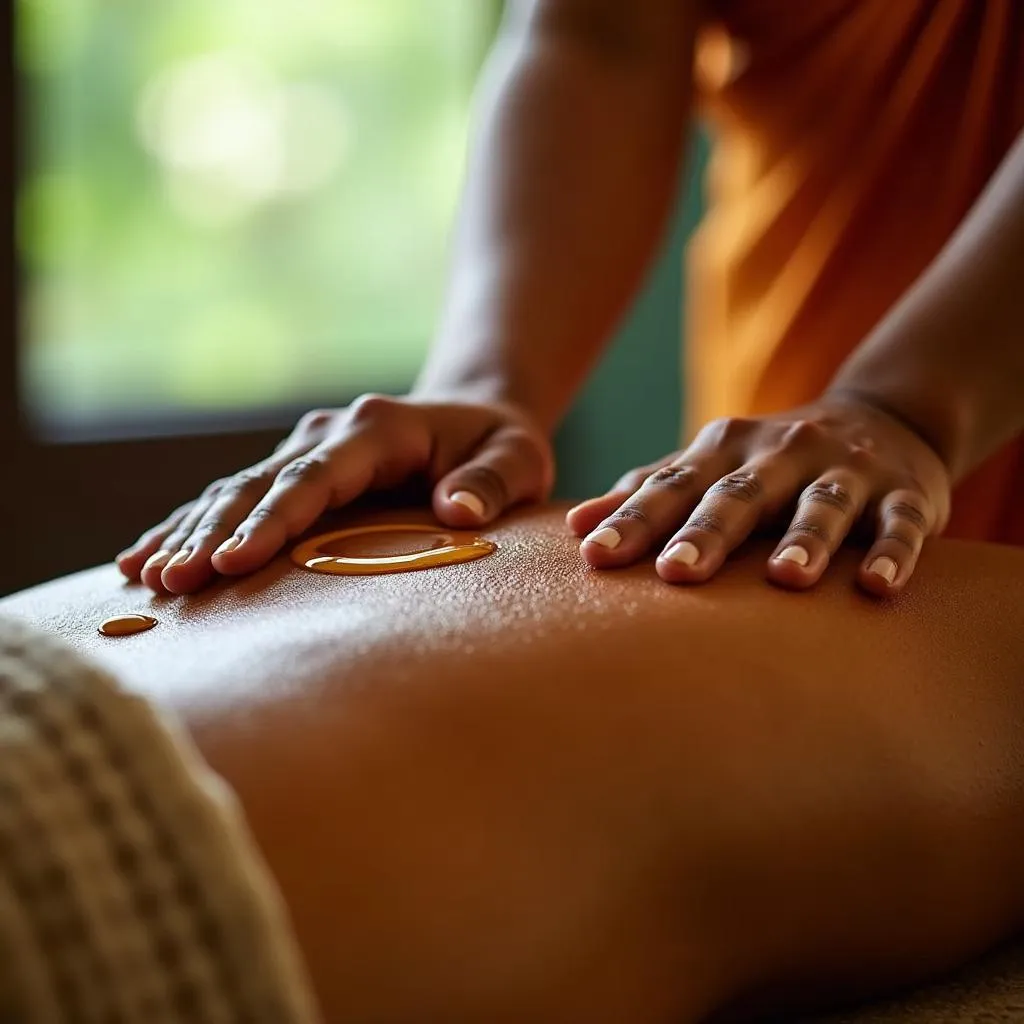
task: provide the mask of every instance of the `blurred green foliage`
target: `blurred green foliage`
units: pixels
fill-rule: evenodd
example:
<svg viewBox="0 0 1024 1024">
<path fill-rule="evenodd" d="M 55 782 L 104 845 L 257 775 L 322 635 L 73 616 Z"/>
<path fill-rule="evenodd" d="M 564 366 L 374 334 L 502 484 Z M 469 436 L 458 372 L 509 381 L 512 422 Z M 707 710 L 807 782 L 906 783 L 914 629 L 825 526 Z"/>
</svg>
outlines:
<svg viewBox="0 0 1024 1024">
<path fill-rule="evenodd" d="M 17 45 L 29 103 L 18 220 L 19 247 L 26 275 L 23 385 L 30 407 L 40 417 L 68 422 L 162 409 L 205 411 L 291 403 L 403 386 L 410 380 L 426 348 L 441 292 L 448 232 L 461 175 L 472 86 L 496 22 L 498 0 L 177 0 L 169 4 L 130 0 L 17 0 Z"/>
</svg>

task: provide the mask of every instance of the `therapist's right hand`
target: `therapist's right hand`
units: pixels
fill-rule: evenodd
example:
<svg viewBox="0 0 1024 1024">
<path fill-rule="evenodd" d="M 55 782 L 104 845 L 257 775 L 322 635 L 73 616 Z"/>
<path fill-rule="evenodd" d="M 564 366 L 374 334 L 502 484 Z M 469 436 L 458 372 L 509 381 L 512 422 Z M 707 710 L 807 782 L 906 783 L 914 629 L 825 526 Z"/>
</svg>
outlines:
<svg viewBox="0 0 1024 1024">
<path fill-rule="evenodd" d="M 260 568 L 327 510 L 339 508 L 366 493 L 395 487 L 415 477 L 425 477 L 432 486 L 432 509 L 441 523 L 456 528 L 473 528 L 489 522 L 514 503 L 546 499 L 554 480 L 554 460 L 548 436 L 523 410 L 504 404 L 365 395 L 346 408 L 314 411 L 304 416 L 285 441 L 265 460 L 210 485 L 197 500 L 182 506 L 116 557 L 117 564 L 127 579 L 140 580 L 156 592 L 188 593 L 199 589 L 217 575 L 242 575 Z"/>
</svg>

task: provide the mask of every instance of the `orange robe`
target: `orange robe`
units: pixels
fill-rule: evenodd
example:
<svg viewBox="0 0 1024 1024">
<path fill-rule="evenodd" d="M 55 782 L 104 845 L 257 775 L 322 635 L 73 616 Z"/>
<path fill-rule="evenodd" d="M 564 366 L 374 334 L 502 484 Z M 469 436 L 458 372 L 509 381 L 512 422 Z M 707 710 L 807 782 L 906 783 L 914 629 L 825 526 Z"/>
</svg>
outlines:
<svg viewBox="0 0 1024 1024">
<path fill-rule="evenodd" d="M 722 415 L 756 415 L 799 405 L 819 395 L 842 362 L 930 263 L 973 205 L 1024 126 L 1024 0 L 714 0 L 712 20 L 701 33 L 696 56 L 697 88 L 714 141 L 707 182 L 708 212 L 691 245 L 688 261 L 687 383 L 689 427 Z M 1017 439 L 958 485 L 947 535 L 1024 544 L 1024 439 Z"/>
</svg>

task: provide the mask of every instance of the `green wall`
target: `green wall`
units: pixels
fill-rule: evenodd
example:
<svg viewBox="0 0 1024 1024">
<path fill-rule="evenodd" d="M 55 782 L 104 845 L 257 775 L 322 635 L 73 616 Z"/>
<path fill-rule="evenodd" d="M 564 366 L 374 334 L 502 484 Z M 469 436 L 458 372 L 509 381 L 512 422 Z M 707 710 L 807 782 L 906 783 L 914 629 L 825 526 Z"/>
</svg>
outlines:
<svg viewBox="0 0 1024 1024">
<path fill-rule="evenodd" d="M 600 493 L 626 471 L 677 448 L 681 407 L 681 368 L 682 263 L 684 246 L 701 213 L 700 186 L 706 161 L 706 142 L 699 137 L 691 147 L 691 156 L 680 191 L 672 228 L 644 289 L 611 346 L 556 436 L 558 471 L 555 496 L 573 499 Z"/>
</svg>

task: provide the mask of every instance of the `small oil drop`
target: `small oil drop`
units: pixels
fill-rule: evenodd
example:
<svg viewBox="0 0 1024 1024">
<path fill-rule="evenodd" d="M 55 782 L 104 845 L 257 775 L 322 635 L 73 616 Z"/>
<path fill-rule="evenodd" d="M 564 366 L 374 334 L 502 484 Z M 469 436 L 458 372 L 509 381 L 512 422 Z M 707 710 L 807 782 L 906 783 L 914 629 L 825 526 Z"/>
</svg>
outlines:
<svg viewBox="0 0 1024 1024">
<path fill-rule="evenodd" d="M 411 571 L 472 561 L 493 553 L 498 546 L 492 541 L 469 534 L 464 541 L 433 526 L 418 525 L 378 524 L 342 530 L 316 536 L 297 546 L 291 556 L 295 564 L 310 571 L 330 575 L 371 575 Z M 329 549 L 346 548 L 345 541 L 355 542 L 354 547 L 365 546 L 365 537 L 390 534 L 392 538 L 377 536 L 376 541 L 393 540 L 398 548 L 411 546 L 409 538 L 401 536 L 411 534 L 431 534 L 427 546 L 421 549 L 386 555 L 352 555 L 328 553 Z"/>
<path fill-rule="evenodd" d="M 155 617 L 140 613 L 130 613 L 122 615 L 114 616 L 103 621 L 98 627 L 98 631 L 101 635 L 109 637 L 118 637 L 127 636 L 147 631 L 157 625 L 158 621 Z"/>
</svg>

